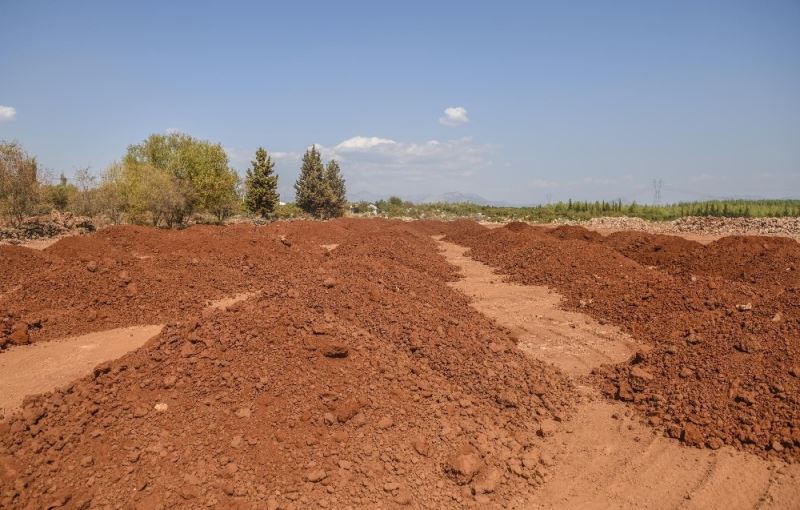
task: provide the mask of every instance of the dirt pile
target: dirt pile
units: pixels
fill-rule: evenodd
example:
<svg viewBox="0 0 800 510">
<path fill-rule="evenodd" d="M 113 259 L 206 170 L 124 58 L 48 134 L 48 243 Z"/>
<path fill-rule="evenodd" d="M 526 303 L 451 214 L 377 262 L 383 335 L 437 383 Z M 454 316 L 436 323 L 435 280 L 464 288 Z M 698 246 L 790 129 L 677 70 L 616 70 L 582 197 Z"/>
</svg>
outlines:
<svg viewBox="0 0 800 510">
<path fill-rule="evenodd" d="M 690 278 L 695 275 L 718 276 L 730 281 L 754 284 L 753 291 L 782 292 L 785 288 L 800 285 L 800 243 L 788 238 L 759 236 L 735 236 L 725 237 L 705 245 L 675 236 L 643 234 L 636 232 L 617 232 L 599 240 L 615 249 L 627 257 L 646 265 L 656 266 L 673 274 Z"/>
<path fill-rule="evenodd" d="M 651 349 L 634 357 L 629 363 L 597 370 L 595 381 L 608 396 L 633 403 L 651 424 L 691 445 L 718 448 L 723 444 L 788 459 L 800 459 L 800 344 L 800 291 L 795 270 L 786 271 L 785 263 L 796 255 L 790 245 L 779 240 L 773 248 L 763 246 L 763 238 L 722 240 L 708 250 L 717 254 L 716 262 L 691 244 L 684 260 L 681 247 L 664 248 L 665 240 L 644 238 L 627 245 L 625 235 L 612 240 L 608 245 L 593 239 L 585 240 L 574 230 L 564 240 L 542 229 L 499 228 L 468 235 L 462 226 L 448 238 L 470 248 L 473 257 L 497 268 L 516 282 L 553 287 L 565 297 L 564 306 L 619 326 Z M 772 264 L 781 269 L 767 272 L 763 279 L 742 277 L 741 268 L 753 263 L 746 249 L 730 250 L 731 245 L 745 244 L 763 261 L 757 266 L 765 270 Z M 679 271 L 675 274 L 652 267 L 651 262 L 661 262 L 672 268 L 690 266 L 697 275 Z"/>
<path fill-rule="evenodd" d="M 304 242 L 290 230 L 280 233 L 268 230 L 251 244 L 251 231 L 212 232 L 221 238 L 197 244 L 200 259 L 216 257 L 216 250 L 244 249 L 258 296 L 223 311 L 206 311 L 166 328 L 153 342 L 65 388 L 26 401 L 21 412 L 0 425 L 0 507 L 48 507 L 117 506 L 132 502 L 138 508 L 218 506 L 231 508 L 468 507 L 479 505 L 512 508 L 537 486 L 544 470 L 541 436 L 569 411 L 573 389 L 558 372 L 522 355 L 510 334 L 470 308 L 467 298 L 445 285 L 453 269 L 444 265 L 431 240 L 400 223 L 374 234 L 371 226 L 345 228 L 334 251 L 298 249 Z M 172 257 L 176 265 L 184 258 L 174 254 L 145 252 L 142 239 L 131 243 L 154 258 L 137 260 L 158 266 L 160 257 Z"/>
<path fill-rule="evenodd" d="M 111 227 L 91 236 L 65 237 L 41 252 L 20 247 L 0 246 L 0 262 L 6 270 L 0 272 L 0 317 L 10 317 L 31 325 L 29 333 L 32 342 L 125 326 L 163 323 L 202 311 L 210 301 L 257 289 L 259 280 L 307 253 L 321 254 L 322 250 L 311 231 L 325 232 L 328 225 L 312 227 L 295 222 L 259 227 L 241 225 L 228 227 L 196 226 L 180 231 L 157 230 L 141 227 Z"/>
</svg>

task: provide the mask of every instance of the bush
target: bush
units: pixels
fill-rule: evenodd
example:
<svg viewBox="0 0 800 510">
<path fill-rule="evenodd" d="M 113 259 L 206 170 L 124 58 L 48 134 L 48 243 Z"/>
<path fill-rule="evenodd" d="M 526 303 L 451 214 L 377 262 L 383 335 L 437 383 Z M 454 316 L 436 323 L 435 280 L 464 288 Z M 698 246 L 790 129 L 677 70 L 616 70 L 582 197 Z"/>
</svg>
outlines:
<svg viewBox="0 0 800 510">
<path fill-rule="evenodd" d="M 63 173 L 60 176 L 58 184 L 52 185 L 45 185 L 42 189 L 42 194 L 47 202 L 55 209 L 61 212 L 65 211 L 72 206 L 78 191 L 75 185 L 69 184 Z"/>
<path fill-rule="evenodd" d="M 164 217 L 170 224 L 181 223 L 195 211 L 214 214 L 220 222 L 237 210 L 240 200 L 238 189 L 239 177 L 229 166 L 227 155 L 221 145 L 199 140 L 185 134 L 176 133 L 167 135 L 153 134 L 141 144 L 130 146 L 122 164 L 126 172 L 147 171 L 148 166 L 170 177 L 165 195 L 160 198 L 169 202 L 170 213 Z M 155 178 L 151 174 L 147 179 Z M 180 199 L 174 196 L 180 194 Z"/>
<path fill-rule="evenodd" d="M 28 155 L 17 142 L 0 142 L 0 212 L 13 224 L 20 224 L 24 218 L 34 212 L 40 201 L 40 187 L 38 179 L 38 166 L 34 157 Z"/>
</svg>

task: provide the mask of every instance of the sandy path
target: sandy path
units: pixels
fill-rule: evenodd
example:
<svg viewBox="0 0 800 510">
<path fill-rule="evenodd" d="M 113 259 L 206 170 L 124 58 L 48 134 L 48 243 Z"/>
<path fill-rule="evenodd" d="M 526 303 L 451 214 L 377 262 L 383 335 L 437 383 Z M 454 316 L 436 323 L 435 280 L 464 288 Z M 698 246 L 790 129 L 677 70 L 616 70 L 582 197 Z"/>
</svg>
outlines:
<svg viewBox="0 0 800 510">
<path fill-rule="evenodd" d="M 592 388 L 579 386 L 583 398 L 573 417 L 546 439 L 546 449 L 554 455 L 555 463 L 535 500 L 529 502 L 530 508 L 664 508 L 677 509 L 800 508 L 800 467 L 764 460 L 726 447 L 716 451 L 688 448 L 665 438 L 639 422 L 624 404 L 606 401 Z M 615 328 L 597 323 L 591 317 L 556 309 L 561 297 L 545 288 L 507 283 L 488 266 L 466 257 L 464 247 L 439 240 L 439 246 L 447 260 L 461 268 L 464 278 L 452 285 L 473 298 L 475 308 L 518 334 L 521 348 L 534 357 L 554 364 L 569 374 L 578 377 L 599 364 L 624 360 L 636 349 L 636 343 Z"/>
<path fill-rule="evenodd" d="M 87 374 L 100 363 L 117 358 L 141 346 L 160 332 L 163 325 L 150 325 L 121 328 L 88 334 L 57 341 L 43 342 L 25 346 L 12 347 L 0 355 L 0 415 L 19 406 L 22 402 L 25 396 L 49 391 Z"/>
<path fill-rule="evenodd" d="M 447 260 L 460 268 L 464 278 L 454 283 L 454 287 L 474 298 L 473 307 L 512 330 L 517 337 L 521 348 L 535 357 L 551 363 L 570 375 L 584 375 L 600 364 L 621 362 L 629 358 L 639 346 L 630 338 L 613 326 L 600 324 L 589 316 L 557 309 L 562 297 L 545 287 L 520 285 L 503 281 L 503 277 L 495 274 L 489 266 L 476 261 L 465 255 L 466 249 L 458 245 L 440 241 L 440 245 Z"/>
</svg>

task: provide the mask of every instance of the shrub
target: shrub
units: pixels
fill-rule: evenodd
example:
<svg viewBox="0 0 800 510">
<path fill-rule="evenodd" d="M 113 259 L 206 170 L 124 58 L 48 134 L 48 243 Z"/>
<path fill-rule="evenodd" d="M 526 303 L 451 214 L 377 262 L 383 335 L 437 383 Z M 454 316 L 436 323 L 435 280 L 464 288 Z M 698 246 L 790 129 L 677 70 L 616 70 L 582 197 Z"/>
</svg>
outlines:
<svg viewBox="0 0 800 510">
<path fill-rule="evenodd" d="M 17 142 L 0 142 L 0 212 L 9 219 L 12 224 L 20 224 L 24 217 L 34 212 L 40 201 L 39 193 L 40 189 L 38 178 L 38 166 L 35 158 L 27 154 Z"/>
</svg>

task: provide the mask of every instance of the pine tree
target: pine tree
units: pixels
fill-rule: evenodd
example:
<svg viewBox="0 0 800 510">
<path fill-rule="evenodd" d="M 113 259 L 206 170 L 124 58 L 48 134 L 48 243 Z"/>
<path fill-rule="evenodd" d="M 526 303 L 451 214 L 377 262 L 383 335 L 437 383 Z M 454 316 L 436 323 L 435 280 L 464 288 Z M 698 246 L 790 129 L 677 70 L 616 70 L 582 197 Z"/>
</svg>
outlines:
<svg viewBox="0 0 800 510">
<path fill-rule="evenodd" d="M 311 146 L 305 153 L 303 157 L 301 170 L 297 180 L 294 186 L 296 193 L 296 204 L 302 210 L 316 217 L 321 217 L 324 212 L 324 206 L 326 201 L 325 170 L 319 152 L 315 146 Z"/>
<path fill-rule="evenodd" d="M 274 164 L 265 149 L 259 147 L 255 155 L 255 160 L 251 162 L 251 168 L 248 169 L 245 184 L 246 188 L 245 203 L 248 211 L 260 215 L 265 218 L 271 216 L 274 212 L 279 200 L 279 195 L 277 190 L 278 176 L 274 174 Z"/>
<path fill-rule="evenodd" d="M 346 198 L 345 183 L 338 164 L 335 160 L 331 160 L 327 165 L 323 164 L 320 154 L 316 147 L 312 146 L 305 152 L 299 177 L 295 185 L 297 205 L 304 211 L 318 218 L 327 218 L 343 216 L 346 205 Z"/>
<path fill-rule="evenodd" d="M 339 217 L 343 215 L 346 205 L 346 198 L 345 181 L 341 174 L 340 168 L 338 164 L 335 160 L 331 160 L 326 166 L 324 178 L 327 190 L 326 217 Z"/>
</svg>

